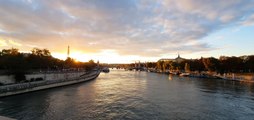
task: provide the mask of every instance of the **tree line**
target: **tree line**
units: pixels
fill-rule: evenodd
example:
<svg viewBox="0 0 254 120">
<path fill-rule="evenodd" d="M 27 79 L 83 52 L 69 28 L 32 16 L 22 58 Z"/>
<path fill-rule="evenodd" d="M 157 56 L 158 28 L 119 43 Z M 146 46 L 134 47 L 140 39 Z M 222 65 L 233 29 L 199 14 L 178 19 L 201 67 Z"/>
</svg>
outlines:
<svg viewBox="0 0 254 120">
<path fill-rule="evenodd" d="M 52 56 L 49 50 L 45 49 L 33 48 L 30 53 L 23 53 L 19 52 L 19 50 L 15 48 L 10 48 L 12 49 L 3 49 L 0 53 L 0 66 L 1 74 L 15 74 L 20 73 L 24 74 L 26 72 L 40 70 L 40 71 L 53 70 L 58 70 L 74 68 L 82 68 L 88 70 L 93 69 L 96 65 L 92 59 L 88 62 L 82 62 L 76 61 L 73 59 L 69 57 L 65 60 L 61 60 Z"/>
<path fill-rule="evenodd" d="M 158 70 L 164 71 L 169 70 L 173 70 L 184 71 L 182 70 L 189 71 L 199 71 L 199 72 L 203 71 L 216 72 L 221 74 L 226 73 L 253 73 L 254 71 L 254 55 L 250 55 L 248 56 L 244 56 L 236 57 L 234 56 L 230 57 L 226 56 L 222 56 L 218 59 L 213 57 L 205 58 L 201 57 L 200 59 L 187 59 L 179 63 L 171 61 L 161 61 L 145 63 L 148 68 L 155 68 Z"/>
</svg>

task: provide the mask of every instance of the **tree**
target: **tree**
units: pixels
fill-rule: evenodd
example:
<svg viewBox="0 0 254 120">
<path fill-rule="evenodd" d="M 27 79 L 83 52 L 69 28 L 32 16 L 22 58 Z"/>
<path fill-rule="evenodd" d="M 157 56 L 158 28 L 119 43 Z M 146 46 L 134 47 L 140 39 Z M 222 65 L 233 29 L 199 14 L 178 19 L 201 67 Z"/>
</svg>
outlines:
<svg viewBox="0 0 254 120">
<path fill-rule="evenodd" d="M 33 48 L 32 51 L 31 49 L 32 55 L 38 56 L 42 56 L 43 54 L 41 49 L 37 48 Z"/>
<path fill-rule="evenodd" d="M 95 62 L 93 60 L 89 60 L 89 61 L 90 62 L 86 63 L 85 67 L 86 65 L 86 70 L 91 70 L 95 67 L 97 66 Z"/>
<path fill-rule="evenodd" d="M 219 70 L 219 64 L 220 66 L 219 61 L 219 60 L 213 57 L 209 57 L 211 58 L 202 58 L 203 63 L 206 69 L 210 72 Z"/>
<path fill-rule="evenodd" d="M 8 55 L 16 55 L 20 54 L 18 50 L 19 49 L 13 48 L 9 49 L 3 49 L 1 52 L 1 56 Z"/>
<path fill-rule="evenodd" d="M 73 64 L 75 64 L 75 60 L 69 57 L 65 60 L 65 68 L 72 68 L 76 65 Z"/>
<path fill-rule="evenodd" d="M 157 68 L 162 71 L 165 71 L 163 65 L 164 67 L 163 63 L 164 65 L 164 61 L 158 61 L 157 64 Z"/>
<path fill-rule="evenodd" d="M 176 62 L 172 62 L 172 60 L 169 64 L 169 69 L 172 70 L 178 70 L 176 71 L 180 70 L 180 64 Z"/>
<path fill-rule="evenodd" d="M 187 63 L 185 63 L 185 72 L 190 72 L 190 65 Z"/>
<path fill-rule="evenodd" d="M 43 56 L 51 56 L 51 54 L 49 50 L 47 49 L 42 49 L 42 52 Z"/>
<path fill-rule="evenodd" d="M 1 69 L 5 70 L 5 73 L 8 74 L 13 74 L 16 81 L 17 82 L 21 82 L 19 81 L 25 80 L 25 74 L 28 69 L 27 62 L 23 54 L 19 53 L 18 49 L 12 48 L 10 49 L 4 49 L 1 51 L 0 64 L 1 67 L 0 68 Z"/>
<path fill-rule="evenodd" d="M 244 68 L 245 68 L 247 72 L 254 72 L 254 55 L 250 55 L 252 56 L 248 56 L 246 60 L 244 62 Z"/>
<path fill-rule="evenodd" d="M 50 54 L 49 50 L 45 49 L 34 48 L 32 50 L 31 49 L 32 55 L 41 56 L 51 56 L 51 52 Z"/>
<path fill-rule="evenodd" d="M 205 69 L 205 67 L 202 61 L 202 57 L 201 59 L 196 59 L 186 60 L 183 62 L 188 63 L 189 66 L 191 66 L 190 69 L 190 71 L 200 71 L 198 72 L 206 70 Z"/>
<path fill-rule="evenodd" d="M 155 68 L 156 67 L 156 63 L 154 62 L 147 62 L 146 64 L 147 68 Z"/>
<path fill-rule="evenodd" d="M 220 57 L 221 70 L 221 74 L 223 72 L 240 72 L 244 70 L 244 65 L 245 67 L 244 63 L 244 60 L 239 57 L 233 57 L 235 56 L 231 57 L 227 57 L 223 56 L 224 57 Z"/>
</svg>

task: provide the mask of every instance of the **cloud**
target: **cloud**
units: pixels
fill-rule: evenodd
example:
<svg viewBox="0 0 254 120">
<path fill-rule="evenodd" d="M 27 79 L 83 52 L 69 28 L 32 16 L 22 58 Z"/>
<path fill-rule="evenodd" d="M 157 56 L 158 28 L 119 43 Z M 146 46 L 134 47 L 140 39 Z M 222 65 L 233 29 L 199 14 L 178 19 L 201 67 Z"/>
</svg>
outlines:
<svg viewBox="0 0 254 120">
<path fill-rule="evenodd" d="M 16 46 L 22 46 L 22 44 L 17 42 L 13 40 L 8 40 L 9 44 Z"/>
<path fill-rule="evenodd" d="M 254 12 L 254 0 L 236 0 L 232 1 L 224 0 L 170 0 L 148 0 L 144 1 L 140 0 L 77 0 L 73 1 L 69 0 L 24 0 L 20 1 L 10 0 L 0 0 L 0 37 L 4 37 L 13 40 L 19 40 L 19 45 L 41 46 L 57 52 L 64 51 L 69 44 L 74 49 L 92 53 L 98 53 L 106 49 L 111 49 L 122 55 L 137 55 L 147 57 L 152 56 L 157 57 L 168 53 L 185 52 L 192 53 L 203 51 L 207 51 L 215 49 L 206 42 L 201 39 L 214 32 L 227 27 L 253 23 L 252 17 Z M 22 49 L 31 49 L 22 46 L 18 46 Z"/>
<path fill-rule="evenodd" d="M 6 40 L 0 39 L 0 47 L 7 46 L 8 46 L 8 43 L 7 45 Z"/>
<path fill-rule="evenodd" d="M 9 46 L 14 47 L 12 46 L 18 47 L 22 46 L 22 44 L 16 41 L 12 40 L 8 39 L 10 40 L 6 39 L 0 38 L 0 47 L 5 47 Z"/>
<path fill-rule="evenodd" d="M 246 26 L 250 26 L 254 25 L 254 14 L 251 15 L 245 19 L 242 23 L 242 25 Z"/>
</svg>

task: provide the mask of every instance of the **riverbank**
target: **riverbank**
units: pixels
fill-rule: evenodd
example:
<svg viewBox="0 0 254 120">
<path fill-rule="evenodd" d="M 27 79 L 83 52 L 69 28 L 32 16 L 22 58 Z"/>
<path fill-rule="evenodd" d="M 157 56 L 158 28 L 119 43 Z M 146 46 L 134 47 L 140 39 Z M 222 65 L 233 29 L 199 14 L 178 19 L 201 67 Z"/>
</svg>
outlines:
<svg viewBox="0 0 254 120">
<path fill-rule="evenodd" d="M 187 119 L 215 120 L 219 119 L 240 120 L 247 120 L 253 118 L 254 111 L 253 107 L 254 101 L 254 83 L 244 83 L 219 80 L 180 77 L 172 75 L 171 79 L 168 74 L 159 74 L 144 72 L 124 71 L 126 70 L 112 69 L 109 74 L 102 73 L 97 79 L 92 81 L 87 84 L 82 84 L 72 85 L 69 87 L 55 88 L 51 90 L 40 91 L 33 93 L 26 94 L 3 98 L 0 98 L 0 114 L 12 118 L 19 120 L 46 120 L 50 119 L 55 120 L 62 120 L 66 119 L 73 120 L 82 120 L 89 119 L 104 120 L 119 119 L 148 120 L 152 119 L 156 120 Z"/>
<path fill-rule="evenodd" d="M 26 83 L 15 84 L 9 85 L 0 86 L 0 97 L 2 97 L 19 94 L 36 91 L 46 89 L 57 87 L 74 84 L 87 81 L 92 80 L 99 76 L 100 72 L 100 70 L 94 70 L 82 75 L 79 75 L 81 76 L 66 79 L 50 80 L 38 81 Z"/>
<path fill-rule="evenodd" d="M 218 79 L 228 80 L 244 82 L 250 82 L 254 83 L 254 73 L 229 73 L 221 75 L 222 74 L 218 74 L 214 72 L 179 72 L 173 71 L 175 72 L 169 71 L 165 71 L 167 72 L 152 70 L 147 70 L 147 72 L 151 72 L 165 74 L 169 74 L 176 75 L 180 77 L 190 77 L 201 78 Z"/>
<path fill-rule="evenodd" d="M 229 80 L 239 81 L 244 82 L 254 82 L 254 74 L 252 73 L 229 73 L 227 74 L 220 75 L 220 74 L 213 75 L 217 77 L 218 77 L 222 79 Z"/>
</svg>

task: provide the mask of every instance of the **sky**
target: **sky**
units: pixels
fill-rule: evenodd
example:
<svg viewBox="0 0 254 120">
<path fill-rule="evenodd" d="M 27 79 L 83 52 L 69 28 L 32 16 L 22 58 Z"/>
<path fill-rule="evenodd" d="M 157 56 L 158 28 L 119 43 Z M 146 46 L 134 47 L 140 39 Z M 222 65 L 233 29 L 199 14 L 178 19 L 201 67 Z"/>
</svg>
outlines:
<svg viewBox="0 0 254 120">
<path fill-rule="evenodd" d="M 29 52 L 34 48 L 45 48 L 51 51 L 53 56 L 64 60 L 67 56 L 67 47 L 70 46 L 70 56 L 80 61 L 87 61 L 91 59 L 105 63 L 129 63 L 137 61 L 147 62 L 150 61 L 156 61 L 161 58 L 176 58 L 178 53 L 184 58 L 214 57 L 218 57 L 222 55 L 229 56 L 254 55 L 254 0 L 0 0 L 0 49 L 18 48 L 22 52 Z"/>
</svg>

